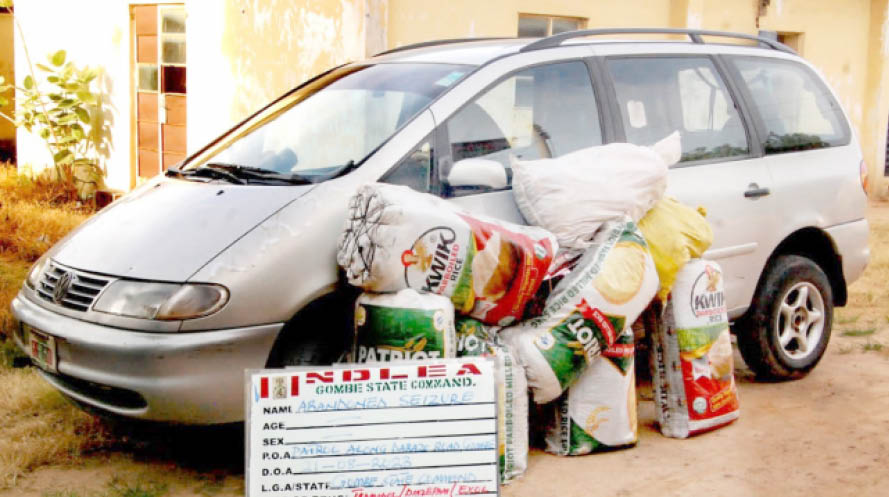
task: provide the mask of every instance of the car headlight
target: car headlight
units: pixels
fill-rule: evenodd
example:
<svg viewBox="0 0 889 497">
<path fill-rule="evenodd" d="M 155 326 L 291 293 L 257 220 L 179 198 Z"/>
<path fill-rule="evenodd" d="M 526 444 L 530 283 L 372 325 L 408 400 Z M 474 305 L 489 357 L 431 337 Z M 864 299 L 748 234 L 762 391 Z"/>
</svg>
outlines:
<svg viewBox="0 0 889 497">
<path fill-rule="evenodd" d="M 37 260 L 30 270 L 26 279 L 26 283 L 30 288 L 35 289 L 38 287 L 41 277 L 45 269 L 49 262 L 49 257 L 43 256 Z"/>
<path fill-rule="evenodd" d="M 145 282 L 126 280 L 117 280 L 104 290 L 95 305 L 94 310 L 101 312 L 136 318 L 162 320 L 183 320 L 205 316 L 216 312 L 227 302 L 228 292 L 223 286 L 207 284 L 178 284 Z"/>
</svg>

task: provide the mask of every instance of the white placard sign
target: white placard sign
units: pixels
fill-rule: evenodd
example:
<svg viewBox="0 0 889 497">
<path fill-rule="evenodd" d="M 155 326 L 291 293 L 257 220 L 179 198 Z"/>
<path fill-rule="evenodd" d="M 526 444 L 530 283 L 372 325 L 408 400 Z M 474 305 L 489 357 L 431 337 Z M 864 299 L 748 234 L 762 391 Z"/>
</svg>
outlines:
<svg viewBox="0 0 889 497">
<path fill-rule="evenodd" d="M 246 384 L 247 408 L 247 493 L 248 497 L 319 496 L 356 497 L 413 497 L 417 496 L 498 495 L 497 405 L 492 361 L 476 357 L 424 361 L 342 365 L 324 368 L 299 368 L 248 371 Z"/>
</svg>

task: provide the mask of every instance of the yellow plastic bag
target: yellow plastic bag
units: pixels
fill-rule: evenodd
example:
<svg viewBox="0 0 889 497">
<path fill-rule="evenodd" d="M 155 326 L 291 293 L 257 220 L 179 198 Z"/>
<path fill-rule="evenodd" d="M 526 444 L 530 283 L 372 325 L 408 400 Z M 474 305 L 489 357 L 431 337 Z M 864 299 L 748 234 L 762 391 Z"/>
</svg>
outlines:
<svg viewBox="0 0 889 497">
<path fill-rule="evenodd" d="M 639 221 L 638 226 L 649 246 L 660 281 L 660 286 L 657 296 L 664 302 L 672 289 L 678 271 L 692 258 L 699 258 L 711 246 L 713 237 L 711 227 L 705 218 L 703 209 L 696 210 L 682 204 L 672 197 L 664 197 Z"/>
</svg>

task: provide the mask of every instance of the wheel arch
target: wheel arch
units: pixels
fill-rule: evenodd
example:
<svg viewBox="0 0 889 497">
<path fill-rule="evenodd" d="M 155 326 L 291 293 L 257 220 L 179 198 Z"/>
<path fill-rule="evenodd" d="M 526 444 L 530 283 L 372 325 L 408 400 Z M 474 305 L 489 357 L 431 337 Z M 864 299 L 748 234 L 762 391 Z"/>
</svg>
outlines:
<svg viewBox="0 0 889 497">
<path fill-rule="evenodd" d="M 321 340 L 333 346 L 340 345 L 347 348 L 352 335 L 354 311 L 354 303 L 359 291 L 344 284 L 318 296 L 300 309 L 285 324 L 275 341 L 267 358 L 266 368 L 284 367 L 285 352 L 291 348 L 307 342 Z"/>
<path fill-rule="evenodd" d="M 833 306 L 845 306 L 847 299 L 847 292 L 846 283 L 842 267 L 842 261 L 834 241 L 826 231 L 815 227 L 805 227 L 790 234 L 777 246 L 767 260 L 766 268 L 770 267 L 775 259 L 783 255 L 798 255 L 812 260 L 824 271 L 830 283 L 833 296 Z M 757 285 L 762 285 L 763 281 L 767 276 L 768 271 L 764 269 Z"/>
</svg>

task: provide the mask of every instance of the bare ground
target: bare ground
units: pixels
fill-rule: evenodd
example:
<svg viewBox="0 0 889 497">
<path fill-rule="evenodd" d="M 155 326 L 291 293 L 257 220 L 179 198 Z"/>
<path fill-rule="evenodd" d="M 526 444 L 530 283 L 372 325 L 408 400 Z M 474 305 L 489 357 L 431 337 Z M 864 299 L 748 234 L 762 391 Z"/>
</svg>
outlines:
<svg viewBox="0 0 889 497">
<path fill-rule="evenodd" d="M 736 353 L 742 416 L 734 425 L 684 441 L 661 437 L 655 426 L 650 391 L 642 386 L 639 412 L 640 440 L 635 448 L 607 453 L 568 458 L 532 451 L 525 476 L 502 490 L 505 496 L 548 495 L 572 496 L 601 495 L 628 496 L 736 496 L 829 497 L 851 495 L 862 497 L 889 495 L 889 317 L 887 300 L 889 271 L 889 204 L 873 205 L 869 216 L 876 231 L 872 240 L 872 262 L 865 277 L 850 288 L 850 306 L 837 312 L 833 338 L 824 359 L 810 375 L 799 381 L 783 383 L 756 383 Z M 223 496 L 243 495 L 243 440 L 240 430 L 134 429 L 113 428 L 117 442 L 59 465 L 43 465 L 18 478 L 0 496 L 170 495 L 175 497 L 192 495 Z M 145 489 L 143 494 L 126 493 L 120 490 Z"/>
</svg>

